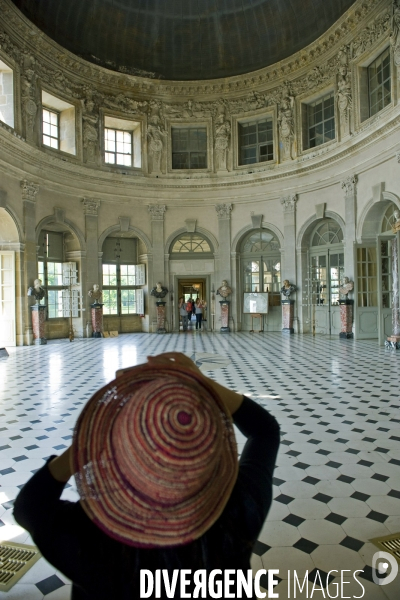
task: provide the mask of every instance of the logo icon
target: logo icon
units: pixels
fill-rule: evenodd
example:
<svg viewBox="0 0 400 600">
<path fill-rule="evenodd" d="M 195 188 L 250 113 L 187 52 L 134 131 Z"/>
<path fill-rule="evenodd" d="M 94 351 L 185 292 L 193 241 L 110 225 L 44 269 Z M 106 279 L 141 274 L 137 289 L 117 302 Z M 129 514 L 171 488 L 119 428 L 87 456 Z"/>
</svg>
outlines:
<svg viewBox="0 0 400 600">
<path fill-rule="evenodd" d="M 381 551 L 374 553 L 372 560 L 372 577 L 375 584 L 383 586 L 383 585 L 387 585 L 393 581 L 396 577 L 398 573 L 399 568 L 396 560 L 393 556 L 388 553 Z"/>
</svg>

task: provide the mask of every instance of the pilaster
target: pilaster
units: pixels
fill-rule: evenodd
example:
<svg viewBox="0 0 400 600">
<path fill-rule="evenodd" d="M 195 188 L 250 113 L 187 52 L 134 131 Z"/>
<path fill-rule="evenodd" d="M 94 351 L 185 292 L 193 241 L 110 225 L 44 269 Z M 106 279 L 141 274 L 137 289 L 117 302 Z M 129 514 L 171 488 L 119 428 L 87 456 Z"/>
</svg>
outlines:
<svg viewBox="0 0 400 600">
<path fill-rule="evenodd" d="M 23 210 L 23 224 L 25 239 L 24 266 L 24 287 L 23 294 L 26 294 L 29 287 L 37 277 L 37 268 L 36 229 L 36 197 L 39 190 L 39 185 L 25 179 L 21 181 Z M 27 299 L 23 313 L 24 323 L 25 321 L 24 332 L 24 342 L 27 346 L 33 344 L 33 334 L 31 317 L 30 304 L 35 303 L 32 297 L 31 302 Z"/>
<path fill-rule="evenodd" d="M 85 218 L 86 259 L 82 259 L 81 266 L 81 280 L 86 282 L 86 288 L 82 288 L 82 306 L 86 308 L 86 320 L 90 320 L 90 299 L 87 292 L 92 288 L 93 284 L 97 284 L 101 287 L 101 271 L 99 271 L 98 248 L 98 212 L 101 202 L 98 198 L 85 197 L 81 200 Z"/>
<path fill-rule="evenodd" d="M 356 188 L 358 179 L 356 174 L 345 179 L 341 184 L 342 190 L 344 190 L 345 198 L 345 221 L 346 225 L 344 235 L 344 266 L 345 274 L 350 280 L 354 281 L 355 272 L 354 265 L 354 245 L 356 242 L 356 199 L 357 201 Z"/>
<path fill-rule="evenodd" d="M 280 202 L 283 208 L 284 216 L 284 237 L 285 243 L 284 254 L 285 258 L 282 279 L 287 279 L 292 283 L 296 283 L 296 207 L 298 199 L 298 194 L 292 194 L 281 198 Z"/>
<path fill-rule="evenodd" d="M 219 251 L 216 260 L 215 277 L 216 275 L 215 288 L 216 290 L 221 284 L 223 280 L 227 280 L 230 285 L 232 285 L 231 256 L 230 248 L 231 246 L 231 214 L 233 207 L 232 203 L 216 204 L 215 207 L 218 218 L 218 229 Z M 236 290 L 234 290 L 233 297 L 235 296 Z M 216 305 L 220 306 L 216 301 Z M 216 324 L 216 329 L 219 329 Z"/>
<path fill-rule="evenodd" d="M 164 257 L 164 218 L 167 206 L 165 205 L 152 204 L 147 206 L 151 221 L 152 243 L 153 246 L 152 261 L 148 263 L 148 289 L 151 289 L 158 281 L 165 282 Z M 151 331 L 157 331 L 157 314 L 155 302 L 149 302 L 149 311 Z"/>
</svg>

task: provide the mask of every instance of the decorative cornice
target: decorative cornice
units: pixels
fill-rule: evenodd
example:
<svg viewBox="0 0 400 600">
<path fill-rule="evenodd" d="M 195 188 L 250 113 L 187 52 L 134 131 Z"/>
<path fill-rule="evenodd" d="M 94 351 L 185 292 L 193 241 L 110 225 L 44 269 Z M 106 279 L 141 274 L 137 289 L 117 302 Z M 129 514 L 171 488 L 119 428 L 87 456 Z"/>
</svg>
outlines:
<svg viewBox="0 0 400 600">
<path fill-rule="evenodd" d="M 39 185 L 36 184 L 32 182 L 30 182 L 25 179 L 21 181 L 22 195 L 22 200 L 25 201 L 29 201 L 33 203 L 36 203 L 36 196 L 39 190 Z"/>
<path fill-rule="evenodd" d="M 148 212 L 150 213 L 152 222 L 153 221 L 163 221 L 164 219 L 164 215 L 166 211 L 166 205 L 150 204 L 152 205 L 148 205 Z"/>
<path fill-rule="evenodd" d="M 298 200 L 298 195 L 296 194 L 292 194 L 281 198 L 280 202 L 283 207 L 284 212 L 294 212 L 296 208 L 296 204 Z"/>
<path fill-rule="evenodd" d="M 358 180 L 357 174 L 352 176 L 350 176 L 343 181 L 342 180 L 341 186 L 344 191 L 345 189 L 345 195 L 346 197 L 350 196 L 354 196 L 356 192 L 356 187 Z"/>
<path fill-rule="evenodd" d="M 98 214 L 98 208 L 100 207 L 101 201 L 100 199 L 94 198 L 86 198 L 85 196 L 85 198 L 81 200 L 83 206 L 84 214 L 87 215 L 97 216 Z"/>
<path fill-rule="evenodd" d="M 230 219 L 233 206 L 231 203 L 226 203 L 222 204 L 219 204 L 215 205 L 215 208 L 219 219 Z"/>
</svg>

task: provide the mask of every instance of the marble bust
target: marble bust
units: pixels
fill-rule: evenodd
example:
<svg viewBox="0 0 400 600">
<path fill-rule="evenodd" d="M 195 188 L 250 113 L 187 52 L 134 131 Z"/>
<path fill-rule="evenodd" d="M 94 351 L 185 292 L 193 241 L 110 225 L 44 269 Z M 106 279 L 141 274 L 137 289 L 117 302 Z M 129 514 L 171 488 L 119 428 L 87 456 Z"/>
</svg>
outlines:
<svg viewBox="0 0 400 600">
<path fill-rule="evenodd" d="M 291 283 L 287 279 L 283 281 L 283 285 L 281 288 L 281 293 L 284 299 L 288 300 L 289 299 L 291 294 L 296 291 L 297 287 L 293 284 L 289 284 Z"/>
<path fill-rule="evenodd" d="M 344 277 L 342 281 L 340 288 L 339 286 L 339 291 L 340 295 L 347 297 L 349 293 L 349 292 L 353 291 L 354 287 L 354 282 L 350 281 L 348 277 Z"/>
<path fill-rule="evenodd" d="M 28 292 L 27 294 L 28 296 L 32 296 L 36 299 L 36 304 L 40 304 L 40 302 L 45 296 L 45 289 L 42 285 L 42 280 L 40 279 L 36 279 L 35 278 L 33 288 L 32 286 L 28 288 Z"/>
<path fill-rule="evenodd" d="M 158 299 L 162 299 L 166 296 L 168 292 L 168 288 L 164 286 L 162 286 L 161 282 L 157 282 L 156 286 L 151 289 L 150 294 Z"/>
<path fill-rule="evenodd" d="M 98 284 L 93 284 L 93 288 L 88 292 L 89 297 L 91 298 L 94 304 L 98 304 L 101 302 L 102 298 L 102 292 L 100 289 Z"/>
<path fill-rule="evenodd" d="M 221 296 L 221 297 L 225 299 L 226 298 L 230 295 L 232 294 L 232 290 L 225 279 L 224 281 L 223 279 L 222 284 L 217 290 L 216 294 Z"/>
</svg>

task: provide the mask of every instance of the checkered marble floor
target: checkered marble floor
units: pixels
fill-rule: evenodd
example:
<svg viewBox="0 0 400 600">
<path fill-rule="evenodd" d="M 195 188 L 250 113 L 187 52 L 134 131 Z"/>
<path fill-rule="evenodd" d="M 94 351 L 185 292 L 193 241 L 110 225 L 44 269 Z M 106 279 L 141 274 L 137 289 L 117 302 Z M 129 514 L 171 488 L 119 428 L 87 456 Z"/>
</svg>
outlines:
<svg viewBox="0 0 400 600">
<path fill-rule="evenodd" d="M 80 340 L 54 340 L 47 345 L 9 349 L 10 357 L 0 358 L 0 539 L 31 543 L 29 536 L 12 519 L 12 504 L 20 488 L 49 455 L 60 452 L 69 445 L 74 423 L 85 402 L 95 390 L 113 378 L 116 369 L 144 362 L 147 355 L 168 351 L 181 351 L 193 358 L 210 377 L 253 398 L 275 415 L 281 425 L 282 440 L 274 481 L 274 503 L 255 548 L 253 569 L 279 569 L 279 584 L 275 589 L 281 599 L 288 599 L 288 569 L 303 578 L 307 570 L 311 582 L 308 595 L 297 592 L 297 598 L 339 597 L 361 597 L 371 600 L 397 600 L 400 596 L 400 574 L 392 584 L 377 587 L 372 581 L 372 557 L 376 549 L 368 540 L 400 531 L 400 406 L 398 376 L 400 363 L 400 352 L 379 347 L 374 341 L 355 341 L 319 336 L 286 336 L 279 333 L 257 334 L 218 334 L 190 331 L 186 333 L 165 335 L 127 334 L 116 338 Z M 43 599 L 68 600 L 71 583 L 44 560 L 40 560 L 8 593 L 0 593 L 0 598 L 32 600 Z M 328 590 L 311 592 L 317 569 L 325 586 L 327 572 L 364 569 L 359 578 L 366 592 L 353 580 L 337 595 L 335 584 L 341 579 L 330 577 Z M 62 497 L 69 499 L 78 498 L 72 479 Z M 244 438 L 238 434 L 238 448 L 243 448 Z"/>
</svg>

